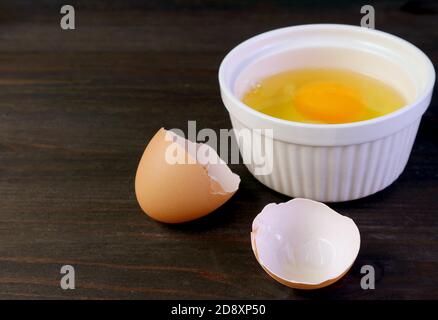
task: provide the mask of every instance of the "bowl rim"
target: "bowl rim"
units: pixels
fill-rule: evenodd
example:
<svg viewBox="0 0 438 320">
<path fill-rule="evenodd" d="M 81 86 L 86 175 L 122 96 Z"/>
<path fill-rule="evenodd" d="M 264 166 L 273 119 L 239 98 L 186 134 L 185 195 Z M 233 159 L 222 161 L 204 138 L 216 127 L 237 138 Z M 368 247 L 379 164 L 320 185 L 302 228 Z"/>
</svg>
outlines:
<svg viewBox="0 0 438 320">
<path fill-rule="evenodd" d="M 426 54 L 420 49 L 411 43 L 395 35 L 382 31 L 354 25 L 329 23 L 318 23 L 316 24 L 304 24 L 285 27 L 274 29 L 254 36 L 240 43 L 227 53 L 220 65 L 218 75 L 219 85 L 224 94 L 240 109 L 266 121 L 276 124 L 292 127 L 296 127 L 312 129 L 318 129 L 357 128 L 389 121 L 400 116 L 421 105 L 420 102 L 426 100 L 433 90 L 435 79 L 435 70 L 433 64 Z M 259 40 L 268 38 L 274 35 L 288 32 L 293 29 L 313 29 L 315 28 L 327 28 L 335 30 L 353 30 L 365 32 L 397 42 L 408 47 L 422 57 L 428 67 L 428 71 L 429 79 L 425 88 L 422 93 L 411 102 L 396 110 L 385 115 L 366 120 L 336 124 L 307 123 L 282 119 L 271 116 L 256 110 L 243 103 L 227 85 L 224 74 L 224 70 L 226 65 L 234 53 L 243 47 Z"/>
</svg>

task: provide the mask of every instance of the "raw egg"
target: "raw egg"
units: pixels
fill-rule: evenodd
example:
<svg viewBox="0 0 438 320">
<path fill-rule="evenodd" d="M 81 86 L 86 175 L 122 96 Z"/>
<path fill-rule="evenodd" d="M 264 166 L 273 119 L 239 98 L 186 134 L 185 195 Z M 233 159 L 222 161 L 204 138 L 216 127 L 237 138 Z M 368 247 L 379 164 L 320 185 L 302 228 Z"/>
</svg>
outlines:
<svg viewBox="0 0 438 320">
<path fill-rule="evenodd" d="M 237 191 L 240 181 L 239 176 L 233 173 L 225 163 L 218 155 L 215 150 L 206 144 L 198 144 L 185 139 L 172 132 L 161 128 L 150 141 L 145 150 L 139 164 L 135 179 L 135 191 L 138 202 L 145 213 L 155 220 L 167 223 L 176 223 L 185 222 L 199 218 L 212 212 L 226 202 Z"/>
<path fill-rule="evenodd" d="M 345 275 L 353 264 L 358 254 L 360 246 L 360 236 L 358 228 L 352 219 L 341 215 L 324 204 L 312 200 L 296 198 L 285 203 L 277 204 L 268 204 L 253 221 L 251 236 L 252 249 L 258 262 L 269 275 L 277 281 L 287 286 L 298 289 L 315 289 L 327 286 L 335 282 Z"/>
<path fill-rule="evenodd" d="M 260 112 L 282 119 L 300 122 L 333 124 L 355 122 L 375 118 L 397 110 L 406 104 L 405 99 L 394 89 L 388 85 L 374 78 L 353 71 L 334 69 L 298 69 L 284 72 L 270 76 L 258 82 L 244 94 L 242 101 L 249 106 Z"/>
</svg>

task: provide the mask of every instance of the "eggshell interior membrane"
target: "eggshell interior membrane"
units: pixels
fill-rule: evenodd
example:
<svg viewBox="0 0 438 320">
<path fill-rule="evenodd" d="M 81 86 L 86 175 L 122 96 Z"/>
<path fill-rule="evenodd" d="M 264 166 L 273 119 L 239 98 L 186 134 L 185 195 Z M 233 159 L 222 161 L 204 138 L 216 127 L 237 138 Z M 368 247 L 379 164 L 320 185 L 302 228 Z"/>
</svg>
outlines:
<svg viewBox="0 0 438 320">
<path fill-rule="evenodd" d="M 207 171 L 208 176 L 212 179 L 211 191 L 215 193 L 225 193 L 234 192 L 237 190 L 240 183 L 240 177 L 232 172 L 230 168 L 226 164 L 219 156 L 215 150 L 207 144 L 197 143 L 192 142 L 182 137 L 171 131 L 166 131 L 166 139 L 177 143 L 187 154 L 191 159 L 195 159 L 195 161 L 203 166 Z"/>
<path fill-rule="evenodd" d="M 135 180 L 135 190 L 138 202 L 145 213 L 159 221 L 169 223 L 177 223 L 189 221 L 206 215 L 222 205 L 237 191 L 240 180 L 219 157 L 213 148 L 205 145 L 193 143 L 171 132 L 161 128 L 150 141 L 143 154 L 138 167 Z M 204 156 L 197 157 L 199 148 L 204 148 Z M 172 161 L 167 157 L 172 154 Z"/>
<path fill-rule="evenodd" d="M 253 250 L 259 263 L 274 279 L 293 288 L 308 289 L 316 289 L 330 284 L 336 281 L 346 273 L 355 261 L 360 247 L 360 236 L 359 231 L 353 220 L 338 213 L 322 203 L 306 199 L 297 198 L 281 204 L 270 204 L 266 206 L 253 222 L 251 237 Z"/>
</svg>

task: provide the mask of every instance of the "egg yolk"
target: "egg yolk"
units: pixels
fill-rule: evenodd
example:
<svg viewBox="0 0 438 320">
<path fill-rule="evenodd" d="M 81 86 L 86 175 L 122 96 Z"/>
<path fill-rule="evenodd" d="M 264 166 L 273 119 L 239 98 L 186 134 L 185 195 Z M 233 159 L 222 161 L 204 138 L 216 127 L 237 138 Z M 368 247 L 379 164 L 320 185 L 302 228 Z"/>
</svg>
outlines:
<svg viewBox="0 0 438 320">
<path fill-rule="evenodd" d="M 310 118 L 326 123 L 341 123 L 357 121 L 358 116 L 363 113 L 366 107 L 361 101 L 360 94 L 353 89 L 345 85 L 332 82 L 314 82 L 303 86 L 297 90 L 293 98 L 293 102 L 297 110 L 304 115 Z"/>
</svg>

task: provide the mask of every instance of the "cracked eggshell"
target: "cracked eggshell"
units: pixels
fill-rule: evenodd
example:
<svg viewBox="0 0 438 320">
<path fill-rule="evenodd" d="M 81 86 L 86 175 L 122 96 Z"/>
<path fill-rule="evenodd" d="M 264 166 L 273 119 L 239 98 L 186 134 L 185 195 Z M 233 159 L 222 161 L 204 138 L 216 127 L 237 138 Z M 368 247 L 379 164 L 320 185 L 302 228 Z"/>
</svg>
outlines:
<svg viewBox="0 0 438 320">
<path fill-rule="evenodd" d="M 167 223 L 179 223 L 197 219 L 210 213 L 226 202 L 237 191 L 240 179 L 219 157 L 214 149 L 207 145 L 194 143 L 183 138 L 170 131 L 161 128 L 150 141 L 143 154 L 138 167 L 135 179 L 135 190 L 137 199 L 143 211 L 153 219 Z"/>
<path fill-rule="evenodd" d="M 317 289 L 330 285 L 344 276 L 353 264 L 358 254 L 360 246 L 360 233 L 353 220 L 336 212 L 324 204 L 316 201 L 296 198 L 285 203 L 277 204 L 268 204 L 254 220 L 251 235 L 252 248 L 256 258 L 265 271 L 273 278 L 284 285 L 298 289 Z"/>
</svg>

